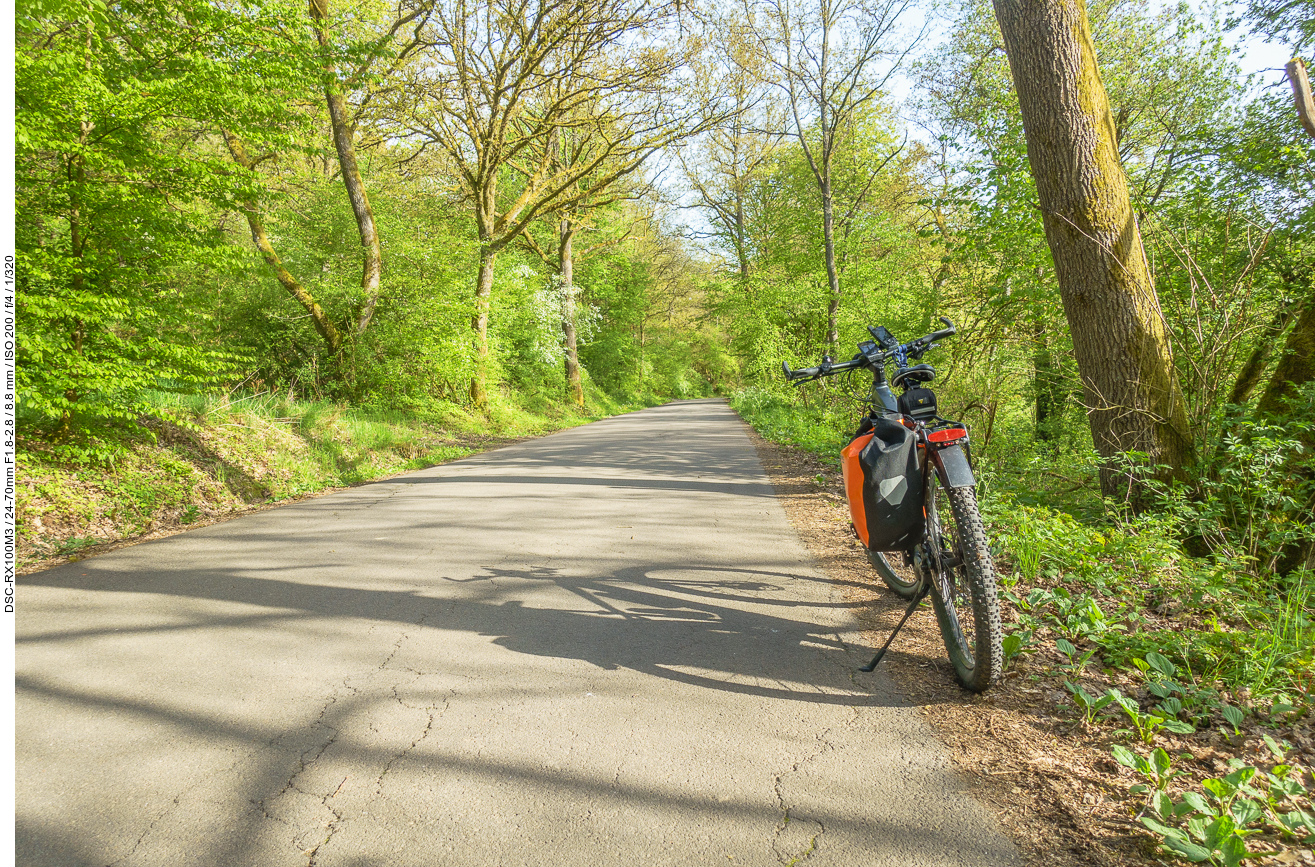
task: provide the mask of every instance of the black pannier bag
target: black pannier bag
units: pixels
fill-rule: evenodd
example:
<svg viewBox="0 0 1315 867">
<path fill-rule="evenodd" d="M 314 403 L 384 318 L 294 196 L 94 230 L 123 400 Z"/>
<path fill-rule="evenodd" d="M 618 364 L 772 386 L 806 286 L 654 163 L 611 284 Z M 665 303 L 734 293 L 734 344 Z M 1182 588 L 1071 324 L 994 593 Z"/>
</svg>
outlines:
<svg viewBox="0 0 1315 867">
<path fill-rule="evenodd" d="M 918 463 L 917 439 L 914 432 L 895 420 L 879 417 L 872 421 L 873 438 L 858 456 L 863 472 L 863 500 L 868 536 L 868 548 L 877 551 L 903 550 L 921 541 L 924 533 L 923 506 L 923 478 Z"/>
</svg>

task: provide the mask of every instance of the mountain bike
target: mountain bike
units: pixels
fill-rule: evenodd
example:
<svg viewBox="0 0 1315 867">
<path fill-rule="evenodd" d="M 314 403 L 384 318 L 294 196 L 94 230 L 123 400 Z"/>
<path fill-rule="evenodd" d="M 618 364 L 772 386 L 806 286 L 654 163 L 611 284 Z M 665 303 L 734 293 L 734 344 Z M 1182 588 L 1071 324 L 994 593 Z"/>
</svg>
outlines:
<svg viewBox="0 0 1315 867">
<path fill-rule="evenodd" d="M 842 478 L 855 532 L 867 551 L 870 562 L 885 584 L 910 605 L 886 642 L 863 671 L 874 671 L 901 628 L 929 594 L 958 682 L 969 691 L 984 692 L 999 678 L 1003 664 L 1001 625 L 994 568 L 977 502 L 967 426 L 939 416 L 934 392 L 926 386 L 936 378 L 935 368 L 920 359 L 957 331 L 949 319 L 939 317 L 945 328 L 902 344 L 882 325 L 867 328 L 873 340 L 858 344 L 858 352 L 849 361 L 835 362 L 827 355 L 816 367 L 794 370 L 782 361 L 785 378 L 798 385 L 847 372 L 866 371 L 873 375 L 870 391 L 859 399 L 864 411 L 858 429 L 841 453 Z M 892 566 L 891 556 L 902 558 L 903 573 Z M 887 379 L 887 365 L 894 369 Z"/>
</svg>

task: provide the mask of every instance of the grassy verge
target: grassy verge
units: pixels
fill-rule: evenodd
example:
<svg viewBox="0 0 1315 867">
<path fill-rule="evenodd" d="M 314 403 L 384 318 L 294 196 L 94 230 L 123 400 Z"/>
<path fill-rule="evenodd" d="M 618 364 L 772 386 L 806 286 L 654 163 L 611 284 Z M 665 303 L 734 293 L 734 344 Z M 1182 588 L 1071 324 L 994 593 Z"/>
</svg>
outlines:
<svg viewBox="0 0 1315 867">
<path fill-rule="evenodd" d="M 1297 569 L 1282 575 L 1263 569 L 1263 558 L 1237 555 L 1245 547 L 1220 545 L 1208 556 L 1191 556 L 1182 541 L 1195 526 L 1172 508 L 1133 518 L 1100 503 L 1093 472 L 1068 453 L 1047 460 L 1044 452 L 1015 445 L 978 458 L 983 507 L 1000 581 L 1007 662 L 1006 679 L 990 694 L 993 701 L 1035 708 L 1061 721 L 1054 730 L 1088 766 L 1120 768 L 1121 804 L 1145 831 L 1148 854 L 1174 861 L 1231 865 L 1267 854 L 1307 864 L 1315 837 L 1312 768 L 1315 764 L 1315 574 Z M 768 440 L 804 447 L 832 464 L 853 420 L 799 406 L 760 390 L 735 396 L 731 404 Z M 1076 770 L 1066 785 L 1081 789 L 1092 774 Z M 1247 533 L 1267 519 L 1258 509 L 1249 515 Z M 1097 803 L 1102 794 L 1091 790 L 1081 803 Z"/>
<path fill-rule="evenodd" d="M 88 457 L 33 435 L 20 435 L 18 448 L 17 531 L 19 571 L 30 571 L 97 552 L 114 543 L 207 523 L 235 513 L 448 461 L 528 436 L 540 435 L 636 408 L 593 395 L 586 410 L 547 406 L 521 408 L 506 398 L 495 399 L 485 415 L 447 404 L 419 414 L 373 410 L 325 402 L 300 401 L 266 393 L 215 397 L 154 395 L 160 418 L 146 420 L 137 434 L 96 447 Z"/>
</svg>

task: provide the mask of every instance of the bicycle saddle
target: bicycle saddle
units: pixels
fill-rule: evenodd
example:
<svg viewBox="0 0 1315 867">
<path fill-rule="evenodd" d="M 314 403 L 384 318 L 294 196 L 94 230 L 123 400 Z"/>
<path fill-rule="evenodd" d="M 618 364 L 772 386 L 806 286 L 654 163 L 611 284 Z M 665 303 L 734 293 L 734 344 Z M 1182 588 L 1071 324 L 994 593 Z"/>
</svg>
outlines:
<svg viewBox="0 0 1315 867">
<path fill-rule="evenodd" d="M 899 387 L 903 387 L 907 384 L 932 381 L 935 376 L 935 370 L 930 364 L 920 363 L 895 374 L 891 381 L 892 385 Z"/>
</svg>

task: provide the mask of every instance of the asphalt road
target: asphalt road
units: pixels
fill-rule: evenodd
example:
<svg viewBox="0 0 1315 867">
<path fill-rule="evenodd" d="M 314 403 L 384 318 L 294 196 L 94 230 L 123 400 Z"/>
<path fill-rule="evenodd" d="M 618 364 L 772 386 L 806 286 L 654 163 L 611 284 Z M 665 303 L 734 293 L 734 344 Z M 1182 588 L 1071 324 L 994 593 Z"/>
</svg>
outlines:
<svg viewBox="0 0 1315 867">
<path fill-rule="evenodd" d="M 17 651 L 17 861 L 23 865 L 259 865 L 775 865 L 1013 865 L 1018 858 L 985 809 L 966 795 L 940 744 L 882 676 L 853 673 L 870 653 L 837 589 L 817 571 L 778 504 L 740 421 L 721 401 L 685 401 L 607 420 L 470 458 L 20 578 Z"/>
</svg>

